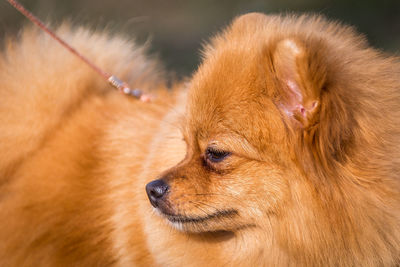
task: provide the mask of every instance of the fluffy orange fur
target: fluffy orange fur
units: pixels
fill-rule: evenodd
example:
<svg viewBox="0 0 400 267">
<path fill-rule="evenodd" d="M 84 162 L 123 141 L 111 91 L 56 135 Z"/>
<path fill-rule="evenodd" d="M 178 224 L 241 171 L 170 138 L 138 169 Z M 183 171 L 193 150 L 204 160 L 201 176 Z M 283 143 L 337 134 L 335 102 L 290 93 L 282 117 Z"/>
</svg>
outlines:
<svg viewBox="0 0 400 267">
<path fill-rule="evenodd" d="M 369 47 L 364 39 L 352 29 L 316 16 L 268 16 L 261 14 L 248 14 L 238 18 L 204 48 L 204 60 L 188 85 L 177 83 L 168 91 L 163 72 L 156 61 L 145 56 L 145 49 L 117 37 L 62 26 L 58 31 L 61 36 L 96 63 L 137 87 L 150 91 L 157 97 L 152 103 L 142 103 L 113 91 L 100 77 L 44 34 L 30 29 L 23 31 L 18 39 L 8 39 L 0 60 L 0 266 L 7 266 L 275 266 L 398 266 L 400 262 L 400 61 Z M 144 186 L 156 178 L 168 185 L 168 192 L 152 208 Z"/>
</svg>

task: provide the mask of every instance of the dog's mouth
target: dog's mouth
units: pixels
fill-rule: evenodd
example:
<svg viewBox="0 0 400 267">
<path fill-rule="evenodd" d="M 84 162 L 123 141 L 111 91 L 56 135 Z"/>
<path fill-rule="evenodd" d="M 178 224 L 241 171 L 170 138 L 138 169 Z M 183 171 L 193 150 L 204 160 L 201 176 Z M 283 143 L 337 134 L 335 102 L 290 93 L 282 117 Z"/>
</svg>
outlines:
<svg viewBox="0 0 400 267">
<path fill-rule="evenodd" d="M 181 231 L 188 232 L 208 232 L 224 230 L 225 231 L 230 231 L 242 226 L 243 224 L 240 219 L 239 210 L 232 208 L 223 208 L 210 205 L 203 202 L 188 199 L 182 200 L 183 199 L 173 201 L 169 200 L 170 194 L 169 185 L 161 179 L 155 180 L 146 185 L 146 191 L 150 201 L 156 212 L 167 220 L 175 228 Z"/>
<path fill-rule="evenodd" d="M 208 214 L 205 216 L 190 216 L 170 214 L 163 213 L 163 214 L 170 222 L 175 223 L 203 223 L 211 220 L 215 220 L 227 218 L 231 218 L 237 215 L 238 215 L 238 211 L 234 209 L 227 209 L 229 210 L 224 210 L 213 212 L 215 213 Z"/>
<path fill-rule="evenodd" d="M 236 228 L 235 218 L 239 215 L 238 210 L 234 209 L 218 210 L 203 216 L 195 215 L 186 215 L 178 213 L 172 213 L 168 211 L 158 208 L 157 211 L 161 216 L 167 219 L 171 226 L 180 231 L 196 233 L 205 232 L 217 231 L 222 230 L 231 230 Z"/>
</svg>

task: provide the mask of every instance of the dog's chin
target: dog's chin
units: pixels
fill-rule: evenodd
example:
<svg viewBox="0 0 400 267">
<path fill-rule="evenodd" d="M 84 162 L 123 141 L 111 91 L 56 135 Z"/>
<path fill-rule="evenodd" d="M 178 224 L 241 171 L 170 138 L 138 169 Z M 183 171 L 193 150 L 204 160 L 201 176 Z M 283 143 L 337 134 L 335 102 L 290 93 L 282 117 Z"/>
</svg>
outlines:
<svg viewBox="0 0 400 267">
<path fill-rule="evenodd" d="M 243 228 L 244 225 L 237 222 L 238 211 L 234 209 L 227 209 L 214 212 L 208 214 L 204 216 L 194 214 L 192 215 L 181 215 L 184 213 L 172 213 L 169 211 L 163 211 L 163 209 L 155 208 L 156 213 L 164 218 L 168 224 L 178 231 L 190 233 L 203 233 L 207 232 L 230 231 L 234 231 L 238 229 Z"/>
</svg>

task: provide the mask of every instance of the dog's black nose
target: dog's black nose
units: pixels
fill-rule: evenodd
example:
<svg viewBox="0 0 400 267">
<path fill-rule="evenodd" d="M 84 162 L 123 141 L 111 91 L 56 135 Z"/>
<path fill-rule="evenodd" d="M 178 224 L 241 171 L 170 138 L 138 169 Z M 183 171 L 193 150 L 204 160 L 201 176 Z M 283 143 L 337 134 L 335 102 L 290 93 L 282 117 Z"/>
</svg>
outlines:
<svg viewBox="0 0 400 267">
<path fill-rule="evenodd" d="M 165 195 L 169 188 L 168 184 L 163 180 L 162 179 L 158 179 L 151 182 L 146 185 L 146 191 L 148 196 L 151 203 L 154 207 L 158 207 L 158 201 Z"/>
</svg>

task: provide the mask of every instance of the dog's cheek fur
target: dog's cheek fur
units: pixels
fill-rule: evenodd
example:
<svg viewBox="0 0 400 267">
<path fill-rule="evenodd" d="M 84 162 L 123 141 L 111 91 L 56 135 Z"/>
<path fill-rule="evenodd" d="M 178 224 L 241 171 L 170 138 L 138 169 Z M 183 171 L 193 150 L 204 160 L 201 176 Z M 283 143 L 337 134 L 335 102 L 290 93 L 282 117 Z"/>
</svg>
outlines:
<svg viewBox="0 0 400 267">
<path fill-rule="evenodd" d="M 224 230 L 233 230 L 246 227 L 264 227 L 269 225 L 269 217 L 278 214 L 288 200 L 289 191 L 288 184 L 288 180 L 289 174 L 285 175 L 280 167 L 271 163 L 268 164 L 255 161 L 243 160 L 238 168 L 234 168 L 228 173 L 217 174 L 206 170 L 199 170 L 196 164 L 191 164 L 187 167 L 179 170 L 182 173 L 170 173 L 170 179 L 166 178 L 170 185 L 171 191 L 167 198 L 171 206 L 177 213 L 200 217 L 220 211 L 234 210 L 238 212 L 224 220 L 209 224 L 207 227 L 207 231 Z M 270 228 L 265 230 L 269 232 Z M 192 168 L 191 172 L 188 168 Z"/>
</svg>

